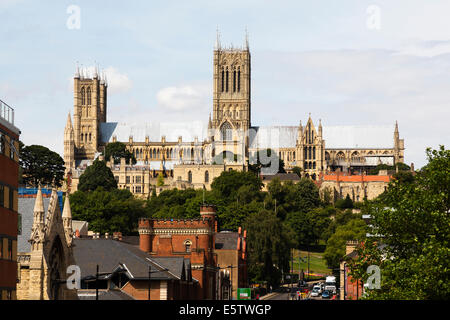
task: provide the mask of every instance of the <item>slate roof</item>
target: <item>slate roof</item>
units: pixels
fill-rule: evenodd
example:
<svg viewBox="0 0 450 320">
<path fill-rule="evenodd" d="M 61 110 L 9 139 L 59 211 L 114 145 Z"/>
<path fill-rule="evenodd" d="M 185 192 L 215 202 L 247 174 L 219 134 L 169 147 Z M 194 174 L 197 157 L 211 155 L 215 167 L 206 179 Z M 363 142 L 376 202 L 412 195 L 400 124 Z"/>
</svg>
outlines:
<svg viewBox="0 0 450 320">
<path fill-rule="evenodd" d="M 395 126 L 369 126 L 333 126 L 323 127 L 323 138 L 325 141 L 325 149 L 334 148 L 393 148 L 394 144 L 394 134 Z"/>
<path fill-rule="evenodd" d="M 161 142 L 162 136 L 165 136 L 167 142 L 177 142 L 179 136 L 182 136 L 182 140 L 185 142 L 193 142 L 197 136 L 199 142 L 203 141 L 207 136 L 207 128 L 202 122 L 197 121 L 193 122 L 177 122 L 145 123 L 130 123 L 110 122 L 100 123 L 100 138 L 102 143 L 112 142 L 115 135 L 118 142 L 128 142 L 131 135 L 134 142 L 144 142 L 147 135 L 150 142 Z"/>
<path fill-rule="evenodd" d="M 367 125 L 363 126 L 324 126 L 322 130 L 326 149 L 341 148 L 346 149 L 369 148 L 393 148 L 394 142 L 394 125 L 390 126 L 374 126 Z M 266 149 L 295 148 L 298 135 L 298 126 L 267 126 L 265 127 L 252 127 L 249 135 L 250 145 L 250 149 Z"/>
<path fill-rule="evenodd" d="M 186 266 L 184 257 L 155 258 L 140 250 L 138 246 L 133 245 L 120 241 L 109 239 L 92 239 L 74 238 L 74 256 L 76 264 L 81 267 L 81 278 L 95 276 L 97 263 L 99 266 L 99 273 L 112 273 L 119 268 L 126 270 L 129 277 L 133 279 L 148 279 L 148 271 L 150 266 L 152 271 L 151 278 L 157 280 L 181 279 L 182 275 L 182 271 Z M 169 271 L 163 271 L 166 267 Z M 109 274 L 104 277 L 108 278 Z"/>
<path fill-rule="evenodd" d="M 133 297 L 120 290 L 99 290 L 99 300 L 135 300 Z M 80 290 L 77 292 L 79 300 L 96 300 L 96 290 Z"/>
<path fill-rule="evenodd" d="M 236 250 L 237 248 L 237 244 L 239 236 L 238 232 L 222 232 L 224 231 L 215 234 L 215 249 L 218 250 Z"/>
<path fill-rule="evenodd" d="M 249 133 L 250 149 L 264 149 L 295 148 L 298 134 L 298 126 L 267 126 L 265 127 L 252 127 Z"/>
<path fill-rule="evenodd" d="M 31 233 L 34 217 L 34 207 L 36 198 L 30 197 L 18 197 L 18 213 L 21 214 L 22 226 L 21 228 L 22 230 L 21 234 L 17 236 L 17 248 L 18 252 L 28 252 L 31 250 L 31 246 L 28 240 L 30 239 Z M 44 212 L 47 213 L 47 211 L 50 199 L 49 197 L 43 197 L 44 207 Z"/>
</svg>

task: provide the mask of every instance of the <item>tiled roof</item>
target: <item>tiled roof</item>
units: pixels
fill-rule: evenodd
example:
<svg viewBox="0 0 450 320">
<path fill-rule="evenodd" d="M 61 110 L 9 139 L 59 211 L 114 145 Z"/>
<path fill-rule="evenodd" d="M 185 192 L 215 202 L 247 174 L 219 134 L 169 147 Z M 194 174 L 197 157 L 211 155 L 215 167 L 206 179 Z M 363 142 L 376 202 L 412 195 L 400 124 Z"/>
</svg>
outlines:
<svg viewBox="0 0 450 320">
<path fill-rule="evenodd" d="M 324 181 L 336 181 L 338 180 L 342 182 L 362 182 L 360 181 L 369 182 L 389 182 L 391 177 L 392 176 L 384 175 L 324 175 L 323 178 Z"/>
</svg>

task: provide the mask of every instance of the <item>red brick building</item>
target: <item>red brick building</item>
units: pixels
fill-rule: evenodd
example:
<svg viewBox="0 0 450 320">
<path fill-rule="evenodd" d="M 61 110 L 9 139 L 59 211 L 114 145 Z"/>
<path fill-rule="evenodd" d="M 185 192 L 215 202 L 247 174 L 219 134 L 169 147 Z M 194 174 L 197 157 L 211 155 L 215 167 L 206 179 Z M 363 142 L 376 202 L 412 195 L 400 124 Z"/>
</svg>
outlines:
<svg viewBox="0 0 450 320">
<path fill-rule="evenodd" d="M 201 219 L 154 219 L 140 218 L 139 223 L 140 249 L 154 257 L 171 257 L 176 256 L 190 259 L 192 272 L 192 277 L 199 281 L 195 299 L 216 299 L 217 256 L 214 252 L 215 244 L 215 235 L 217 232 L 217 227 L 216 210 L 214 206 L 208 205 L 202 205 L 200 209 Z"/>
<path fill-rule="evenodd" d="M 0 100 L 0 299 L 16 299 L 17 263 L 18 208 L 18 196 L 19 156 L 18 152 L 19 148 L 19 140 L 20 130 L 14 126 L 14 110 L 5 103 Z"/>
</svg>

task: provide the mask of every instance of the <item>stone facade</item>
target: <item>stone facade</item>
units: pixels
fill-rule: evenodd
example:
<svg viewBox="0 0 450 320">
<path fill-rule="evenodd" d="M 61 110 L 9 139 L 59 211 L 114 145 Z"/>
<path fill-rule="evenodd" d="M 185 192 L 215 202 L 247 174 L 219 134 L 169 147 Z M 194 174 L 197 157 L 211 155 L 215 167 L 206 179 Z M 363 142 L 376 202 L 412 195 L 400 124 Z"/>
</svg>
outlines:
<svg viewBox="0 0 450 320">
<path fill-rule="evenodd" d="M 287 171 L 300 166 L 304 176 L 317 181 L 319 174 L 329 171 L 354 169 L 362 171 L 382 163 L 393 164 L 404 161 L 404 140 L 400 138 L 397 122 L 392 128 L 354 127 L 322 127 L 321 120 L 316 127 L 310 115 L 305 125 L 278 127 L 254 127 L 251 122 L 251 57 L 247 38 L 242 48 L 223 48 L 218 36 L 213 54 L 213 86 L 212 119 L 210 114 L 207 126 L 201 128 L 202 138 L 192 129 L 149 124 L 131 125 L 107 121 L 107 81 L 96 72 L 88 76 L 85 71 L 77 71 L 74 78 L 74 126 L 69 115 L 64 136 L 64 157 L 69 179 L 74 185 L 70 187 L 70 192 L 76 191 L 77 180 L 87 167 L 104 149 L 107 144 L 113 142 L 122 142 L 138 161 L 132 170 L 123 164 L 114 168 L 120 188 L 126 188 L 136 195 L 147 197 L 155 186 L 158 174 L 163 174 L 167 180 L 165 186 L 159 189 L 180 187 L 209 188 L 213 178 L 221 172 L 231 169 L 247 170 L 248 163 L 254 163 L 257 154 L 269 148 L 284 161 Z M 139 182 L 127 182 L 127 176 L 133 179 L 139 178 Z M 187 136 L 177 135 L 181 132 Z M 206 171 L 210 176 L 207 180 Z"/>
<path fill-rule="evenodd" d="M 72 241 L 73 236 L 72 231 L 72 220 L 69 200 L 66 196 L 62 217 L 57 195 L 55 188 L 52 193 L 46 215 L 45 213 L 41 189 L 39 186 L 34 209 L 34 219 L 30 238 L 31 252 L 20 252 L 17 257 L 19 274 L 17 288 L 17 300 L 58 300 L 77 299 L 76 290 L 71 290 L 67 289 L 65 281 L 66 277 L 67 267 L 75 264 L 73 256 Z"/>
</svg>

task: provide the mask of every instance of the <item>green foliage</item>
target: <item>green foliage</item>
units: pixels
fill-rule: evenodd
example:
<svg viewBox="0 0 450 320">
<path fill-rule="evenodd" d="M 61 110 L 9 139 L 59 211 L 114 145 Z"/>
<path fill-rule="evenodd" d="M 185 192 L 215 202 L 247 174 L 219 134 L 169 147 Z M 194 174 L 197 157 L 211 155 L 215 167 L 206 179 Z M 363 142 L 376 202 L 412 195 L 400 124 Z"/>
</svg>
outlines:
<svg viewBox="0 0 450 320">
<path fill-rule="evenodd" d="M 450 272 L 448 265 L 450 258 L 450 214 L 450 151 L 441 146 L 438 150 L 427 149 L 428 164 L 417 173 L 413 182 L 404 181 L 399 179 L 392 181 L 388 189 L 376 202 L 372 203 L 369 207 L 373 228 L 370 233 L 379 236 L 374 239 L 384 246 L 366 245 L 360 249 L 358 259 L 352 263 L 352 273 L 364 281 L 364 260 L 368 257 L 385 257 L 379 260 L 381 271 L 381 290 L 368 290 L 367 299 L 441 299 L 448 300 L 450 296 Z"/>
<path fill-rule="evenodd" d="M 157 179 L 157 186 L 159 187 L 164 185 L 164 177 L 161 172 L 160 174 L 159 172 Z"/>
<path fill-rule="evenodd" d="M 302 169 L 302 168 L 296 166 L 292 169 L 293 173 L 294 173 L 298 175 L 300 178 L 301 176 L 301 174 L 303 170 Z"/>
<path fill-rule="evenodd" d="M 65 168 L 64 165 L 64 161 L 58 153 L 54 152 L 43 146 L 39 145 L 24 146 L 21 142 L 19 143 L 20 149 L 20 156 L 19 163 L 22 172 L 21 183 L 36 185 L 40 182 L 42 184 L 52 184 L 54 182 L 57 186 L 61 186 L 63 181 Z"/>
<path fill-rule="evenodd" d="M 275 214 L 274 212 L 263 210 L 256 214 L 250 215 L 247 219 L 244 226 L 248 233 L 247 243 L 249 272 L 249 277 L 252 282 L 267 281 L 269 285 L 276 286 L 280 283 L 282 271 L 285 272 L 289 271 L 290 246 L 289 240 L 286 236 L 286 232 L 282 222 Z"/>
<path fill-rule="evenodd" d="M 392 166 L 385 164 L 380 164 L 378 165 L 374 168 L 370 170 L 368 174 L 371 175 L 378 175 L 380 170 L 396 171 L 395 170 L 397 165 L 398 170 L 401 171 L 407 171 L 411 170 L 411 167 L 403 163 L 398 163 L 394 166 Z"/>
<path fill-rule="evenodd" d="M 251 172 L 239 172 L 235 170 L 225 171 L 218 177 L 214 179 L 211 185 L 211 188 L 222 197 L 226 198 L 228 200 L 234 200 L 236 199 L 239 188 L 245 185 L 251 188 L 252 192 L 259 192 L 262 186 L 262 182 L 256 175 Z"/>
<path fill-rule="evenodd" d="M 127 163 L 130 163 L 130 159 L 133 165 L 134 164 L 136 163 L 136 159 L 134 155 L 130 151 L 126 149 L 126 145 L 124 143 L 120 142 L 113 142 L 107 144 L 104 151 L 105 161 L 109 161 L 112 156 L 114 160 L 115 165 L 120 163 L 120 158 L 125 158 Z"/>
<path fill-rule="evenodd" d="M 105 162 L 97 159 L 93 163 L 92 165 L 88 166 L 84 173 L 80 177 L 78 186 L 78 190 L 85 191 L 93 191 L 100 187 L 104 188 L 105 190 L 110 191 L 117 188 L 117 183 L 110 169 L 106 166 Z"/>
<path fill-rule="evenodd" d="M 99 232 L 102 234 L 106 232 L 111 233 L 119 231 L 126 235 L 135 234 L 139 217 L 145 216 L 144 201 L 135 199 L 131 193 L 127 190 L 112 189 L 112 191 L 108 191 L 99 186 L 96 190 L 88 192 L 78 191 L 70 195 L 70 199 L 72 214 L 74 220 L 80 220 L 89 222 L 89 229 L 95 232 Z"/>
<path fill-rule="evenodd" d="M 264 149 L 266 150 L 261 150 L 256 153 L 256 159 L 254 159 L 252 164 L 248 164 L 250 172 L 257 174 L 261 174 L 261 170 L 266 171 L 270 169 L 277 172 L 271 172 L 270 174 L 282 173 L 286 173 L 284 166 L 285 166 L 284 161 L 278 157 L 278 155 L 270 149 Z"/>
<path fill-rule="evenodd" d="M 362 219 L 358 218 L 354 218 L 349 220 L 345 225 L 337 226 L 336 230 L 330 238 L 328 239 L 326 249 L 324 253 L 324 258 L 326 259 L 327 265 L 330 269 L 334 269 L 339 268 L 340 261 L 345 255 L 346 242 L 350 240 L 363 240 L 365 237 L 367 229 L 366 223 Z"/>
<path fill-rule="evenodd" d="M 348 193 L 345 199 L 340 199 L 335 202 L 335 207 L 341 209 L 352 209 L 353 207 L 353 202 L 350 197 Z"/>
</svg>

